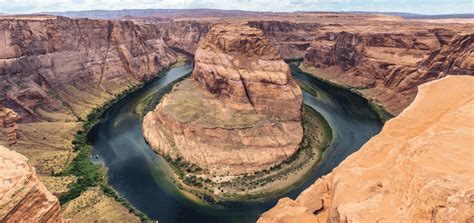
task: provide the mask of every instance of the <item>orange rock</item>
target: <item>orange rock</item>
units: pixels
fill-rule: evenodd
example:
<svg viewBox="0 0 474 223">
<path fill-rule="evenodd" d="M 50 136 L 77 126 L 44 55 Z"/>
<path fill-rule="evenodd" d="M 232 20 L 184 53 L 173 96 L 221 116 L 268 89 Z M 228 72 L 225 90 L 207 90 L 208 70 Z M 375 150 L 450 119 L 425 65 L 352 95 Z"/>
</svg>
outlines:
<svg viewBox="0 0 474 223">
<path fill-rule="evenodd" d="M 20 117 L 17 113 L 12 110 L 8 108 L 5 108 L 0 102 L 0 120 L 3 124 L 3 129 L 5 127 L 9 146 L 17 143 L 17 136 L 18 126 L 17 128 L 16 123 L 20 118 Z"/>
<path fill-rule="evenodd" d="M 279 202 L 277 206 L 262 215 L 258 222 L 296 222 L 292 219 L 303 218 L 308 219 L 312 222 L 349 222 L 445 222 L 449 221 L 468 222 L 474 217 L 474 207 L 471 200 L 474 195 L 473 141 L 474 131 L 474 77 L 468 76 L 449 76 L 442 79 L 421 85 L 415 101 L 397 117 L 387 122 L 381 133 L 374 137 L 359 150 L 345 160 L 328 175 L 316 181 L 312 186 L 301 193 L 295 201 L 286 199 Z M 290 213 L 291 209 L 300 211 L 301 215 Z"/>
<path fill-rule="evenodd" d="M 457 34 L 453 31 L 440 29 L 413 31 L 403 29 L 409 29 L 410 25 L 406 24 L 404 28 L 395 32 L 388 32 L 382 33 L 377 30 L 358 31 L 348 32 L 344 31 L 336 33 L 331 29 L 320 31 L 318 39 L 312 42 L 306 53 L 304 62 L 307 66 L 311 66 L 320 69 L 315 75 L 337 83 L 357 88 L 367 98 L 374 99 L 382 104 L 389 113 L 397 115 L 412 102 L 416 94 L 418 85 L 449 75 L 474 75 L 474 62 L 472 54 L 473 48 L 474 34 L 462 33 Z"/>
<path fill-rule="evenodd" d="M 5 223 L 14 222 L 62 222 L 63 219 L 60 213 L 60 205 L 58 199 L 50 193 L 42 183 L 38 179 L 34 168 L 28 163 L 28 159 L 19 153 L 12 151 L 0 145 L 0 221 Z"/>
</svg>

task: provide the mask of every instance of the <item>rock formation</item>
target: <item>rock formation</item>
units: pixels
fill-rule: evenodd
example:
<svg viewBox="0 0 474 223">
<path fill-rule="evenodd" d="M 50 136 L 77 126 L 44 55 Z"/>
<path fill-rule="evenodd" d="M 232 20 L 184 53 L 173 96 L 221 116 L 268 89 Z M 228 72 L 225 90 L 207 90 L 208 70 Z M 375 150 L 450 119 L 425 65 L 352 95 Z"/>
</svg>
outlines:
<svg viewBox="0 0 474 223">
<path fill-rule="evenodd" d="M 449 30 L 435 29 L 425 31 L 389 32 L 381 33 L 370 31 L 362 32 L 358 31 L 346 32 L 321 31 L 317 40 L 313 41 L 310 48 L 306 51 L 303 70 L 313 73 L 318 76 L 343 85 L 351 87 L 363 94 L 367 98 L 372 99 L 382 104 L 387 111 L 395 115 L 399 113 L 412 102 L 416 94 L 417 86 L 423 83 L 444 77 L 449 74 L 474 75 L 474 62 L 472 54 L 474 48 L 472 44 L 473 34 L 457 34 Z"/>
<path fill-rule="evenodd" d="M 34 168 L 29 165 L 27 158 L 0 145 L 0 168 L 1 172 L 0 177 L 0 221 L 5 223 L 14 222 L 61 222 L 62 218 L 60 212 L 60 205 L 58 199 L 50 193 L 42 183 L 37 178 Z"/>
<path fill-rule="evenodd" d="M 51 16 L 6 16 L 0 18 L 0 103 L 7 107 L 0 111 L 0 128 L 7 127 L 8 138 L 0 134 L 0 145 L 6 145 L 15 143 L 11 148 L 27 157 L 40 176 L 47 176 L 51 179 L 44 184 L 52 191 L 58 184 L 67 187 L 68 181 L 64 181 L 64 177 L 49 176 L 53 173 L 61 173 L 74 156 L 71 142 L 87 116 L 93 109 L 101 106 L 125 91 L 137 86 L 154 77 L 177 60 L 177 54 L 164 43 L 161 31 L 154 25 L 117 20 L 113 21 L 82 19 L 73 19 Z M 22 221 L 34 216 L 28 216 L 30 202 L 16 208 L 18 212 L 12 219 Z M 116 216 L 135 216 L 125 209 L 116 208 Z M 44 209 L 43 220 L 54 219 L 53 212 L 48 213 Z M 42 199 L 40 194 L 34 194 L 39 190 L 32 187 L 31 195 Z M 113 205 L 120 206 L 115 200 L 109 199 L 105 203 Z M 14 120 L 21 116 L 20 123 L 14 124 Z M 0 207 L 0 211 L 9 211 L 8 207 Z M 22 137 L 17 138 L 17 127 Z M 114 216 L 104 215 L 97 219 Z M 4 170 L 0 169 L 1 178 Z M 89 217 L 94 216 L 88 212 Z"/>
<path fill-rule="evenodd" d="M 474 210 L 472 198 L 474 194 L 474 183 L 472 179 L 474 172 L 472 167 L 474 128 L 472 121 L 474 116 L 474 76 L 449 76 L 442 79 L 421 85 L 415 101 L 397 117 L 387 122 L 380 134 L 374 137 L 357 152 L 351 155 L 329 174 L 316 181 L 313 185 L 300 194 L 295 201 L 288 198 L 281 199 L 275 207 L 262 215 L 258 222 L 262 223 L 305 222 L 375 222 L 379 221 L 392 222 L 445 222 L 449 221 L 468 222 L 474 218 Z"/>
<path fill-rule="evenodd" d="M 17 139 L 18 135 L 17 130 L 18 132 L 18 126 L 17 128 L 16 123 L 20 118 L 20 117 L 17 113 L 10 109 L 9 108 L 5 108 L 1 102 L 0 105 L 0 122 L 2 122 L 2 127 L 6 130 L 6 134 L 9 146 L 10 145 L 17 143 Z"/>
<path fill-rule="evenodd" d="M 0 101 L 7 108 L 0 112 L 8 137 L 0 136 L 0 144 L 6 145 L 18 142 L 11 147 L 27 157 L 40 175 L 60 172 L 71 158 L 72 138 L 89 112 L 116 97 L 116 95 L 153 77 L 176 60 L 176 51 L 195 54 L 198 44 L 213 24 L 227 20 L 240 21 L 252 27 L 260 29 L 285 59 L 305 56 L 305 66 L 321 65 L 316 75 L 354 88 L 366 97 L 381 102 L 392 114 L 397 114 L 413 100 L 419 84 L 451 74 L 472 74 L 472 23 L 434 23 L 377 15 L 330 13 L 263 13 L 238 14 L 241 12 L 221 12 L 217 15 L 206 12 L 196 14 L 186 11 L 178 14 L 169 12 L 148 18 L 141 16 L 138 20 L 132 16 L 111 21 L 49 16 L 1 16 L 0 21 Z M 192 142 L 202 142 L 206 145 L 225 139 L 232 143 L 253 144 L 260 143 L 274 149 L 277 159 L 290 154 L 294 146 L 268 137 L 258 137 L 259 132 L 268 131 L 264 124 L 254 131 L 244 130 L 243 126 L 266 119 L 240 119 L 243 115 L 233 119 L 239 131 L 228 126 L 215 128 L 221 132 L 206 131 L 203 137 L 195 137 Z M 222 94 L 221 101 L 244 101 L 229 105 L 227 112 L 215 112 L 223 117 L 241 108 L 246 112 L 253 106 L 245 102 L 245 97 L 236 97 L 220 90 L 213 94 L 206 92 L 201 84 L 187 81 L 181 84 L 182 88 L 190 85 L 199 89 L 202 100 L 215 102 L 216 93 Z M 185 123 L 181 126 L 188 131 L 181 133 L 187 136 L 203 133 L 201 126 Z M 299 128 L 291 121 L 281 121 L 282 125 L 295 127 L 294 141 L 298 141 Z M 285 129 L 280 132 L 269 132 L 270 135 L 289 137 L 285 132 L 293 131 Z M 233 162 L 240 163 L 240 157 L 233 154 L 228 146 Z M 257 108 L 264 110 L 266 105 L 257 101 Z M 286 152 L 277 149 L 276 144 L 285 146 Z M 216 79 L 217 88 L 227 89 Z M 13 125 L 15 117 L 21 117 L 20 123 Z M 229 140 L 237 133 L 242 134 L 238 139 Z M 273 159 L 257 154 L 268 161 Z M 203 82 L 213 85 L 212 80 Z M 228 13 L 238 13 L 230 17 Z M 21 137 L 16 137 L 20 131 Z"/>
<path fill-rule="evenodd" d="M 151 78 L 176 60 L 176 55 L 174 51 L 170 50 L 162 40 L 160 31 L 152 25 L 141 24 L 125 21 L 114 21 L 79 19 L 72 19 L 61 17 L 37 17 L 28 16 L 14 18 L 8 17 L 0 18 L 0 83 L 0 99 L 5 105 L 21 115 L 24 122 L 39 121 L 70 121 L 84 118 L 95 107 L 109 100 L 122 92 Z"/>
<path fill-rule="evenodd" d="M 143 124 L 144 136 L 154 150 L 166 156 L 192 163 L 219 175 L 233 174 L 237 175 L 265 169 L 290 157 L 297 149 L 302 137 L 301 116 L 302 96 L 301 91 L 291 76 L 289 67 L 281 58 L 277 49 L 272 46 L 260 30 L 239 24 L 215 25 L 201 41 L 195 55 L 195 63 L 191 79 L 179 83 L 170 94 L 163 98 L 155 110 L 145 116 Z"/>
</svg>

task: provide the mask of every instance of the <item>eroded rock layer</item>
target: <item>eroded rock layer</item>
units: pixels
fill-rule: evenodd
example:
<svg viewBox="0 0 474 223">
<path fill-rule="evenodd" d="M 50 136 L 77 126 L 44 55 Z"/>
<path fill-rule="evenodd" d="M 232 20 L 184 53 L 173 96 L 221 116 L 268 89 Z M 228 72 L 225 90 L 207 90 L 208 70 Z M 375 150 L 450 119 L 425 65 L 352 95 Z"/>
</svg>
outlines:
<svg viewBox="0 0 474 223">
<path fill-rule="evenodd" d="M 474 75 L 473 43 L 474 33 L 459 33 L 446 29 L 441 29 L 387 32 L 382 33 L 371 31 L 359 31 L 353 30 L 337 32 L 329 29 L 319 31 L 317 40 L 313 41 L 310 48 L 306 51 L 303 69 L 318 76 L 340 84 L 348 86 L 360 92 L 366 97 L 380 103 L 392 114 L 397 115 L 412 102 L 416 94 L 418 85 L 429 81 L 438 79 L 450 74 L 457 75 Z"/>
<path fill-rule="evenodd" d="M 472 199 L 474 195 L 474 170 L 472 162 L 473 152 L 474 125 L 472 121 L 474 117 L 474 76 L 449 76 L 442 79 L 422 85 L 414 102 L 397 117 L 387 122 L 381 133 L 370 140 L 357 152 L 351 155 L 329 174 L 318 180 L 301 194 L 294 201 L 288 198 L 281 199 L 275 207 L 262 215 L 259 223 L 308 222 L 376 222 L 380 221 L 389 222 L 444 222 L 449 221 L 468 222 L 474 218 L 474 207 Z"/>
<path fill-rule="evenodd" d="M 18 114 L 11 109 L 4 107 L 2 103 L 0 103 L 0 123 L 2 123 L 2 126 L 6 133 L 8 144 L 11 145 L 17 143 L 18 133 L 18 127 L 16 126 L 16 122 L 21 118 Z"/>
<path fill-rule="evenodd" d="M 62 218 L 60 214 L 60 205 L 58 199 L 50 193 L 42 183 L 37 178 L 34 168 L 28 163 L 28 159 L 19 153 L 12 151 L 0 145 L 0 168 L 1 172 L 0 177 L 0 221 L 5 223 L 12 222 L 61 222 Z"/>
<path fill-rule="evenodd" d="M 26 17 L 0 19 L 0 77 L 0 99 L 4 102 L 6 107 L 11 108 L 21 115 L 23 122 L 40 121 L 73 121 L 86 116 L 93 108 L 111 99 L 116 95 L 129 88 L 151 78 L 176 60 L 176 54 L 165 45 L 161 37 L 161 33 L 155 26 L 143 24 L 139 25 L 129 21 L 114 21 L 79 19 L 72 19 L 60 17 Z"/>
<path fill-rule="evenodd" d="M 194 69 L 191 78 L 178 84 L 169 95 L 163 98 L 155 110 L 145 116 L 143 124 L 144 136 L 154 150 L 175 159 L 180 158 L 221 175 L 249 173 L 267 168 L 290 157 L 297 149 L 302 137 L 301 117 L 302 95 L 301 91 L 291 76 L 289 67 L 281 58 L 277 49 L 272 46 L 260 30 L 239 24 L 226 24 L 213 27 L 200 43 L 196 52 Z"/>
</svg>

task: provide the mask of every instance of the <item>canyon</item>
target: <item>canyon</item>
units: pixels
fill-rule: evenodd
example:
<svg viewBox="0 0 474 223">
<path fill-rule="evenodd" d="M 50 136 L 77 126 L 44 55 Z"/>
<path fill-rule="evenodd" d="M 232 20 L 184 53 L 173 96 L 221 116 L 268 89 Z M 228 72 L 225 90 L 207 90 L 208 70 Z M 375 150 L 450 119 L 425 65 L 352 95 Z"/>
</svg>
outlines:
<svg viewBox="0 0 474 223">
<path fill-rule="evenodd" d="M 287 131 L 272 131 L 275 135 L 280 134 L 287 139 L 285 152 L 278 152 L 279 156 L 260 156 L 267 161 L 260 163 L 248 162 L 245 168 L 239 169 L 234 174 L 250 173 L 280 162 L 295 152 L 303 134 L 300 123 L 301 114 L 294 111 L 301 106 L 301 96 L 279 95 L 282 89 L 261 90 L 261 86 L 287 89 L 300 89 L 290 79 L 288 66 L 280 60 L 302 59 L 299 69 L 317 78 L 360 94 L 390 116 L 409 117 L 401 122 L 411 123 L 415 129 L 440 128 L 453 129 L 462 127 L 469 133 L 468 119 L 439 115 L 454 122 L 450 125 L 441 118 L 416 127 L 415 118 L 409 118 L 415 104 L 427 100 L 425 108 L 443 106 L 443 111 L 450 109 L 461 117 L 473 111 L 458 104 L 462 97 L 456 98 L 456 94 L 468 95 L 463 86 L 473 81 L 470 77 L 454 78 L 449 75 L 474 75 L 473 22 L 409 20 L 394 16 L 340 13 L 301 13 L 297 15 L 290 13 L 251 13 L 243 15 L 225 13 L 211 18 L 205 14 L 194 17 L 187 14 L 140 17 L 129 16 L 106 20 L 40 15 L 0 16 L 0 102 L 0 119 L 3 123 L 0 144 L 27 157 L 30 164 L 18 164 L 28 169 L 35 168 L 39 178 L 53 195 L 60 197 L 68 191 L 68 185 L 78 180 L 73 176 L 60 176 L 76 155 L 74 140 L 77 133 L 83 134 L 83 124 L 101 107 L 106 108 L 111 101 L 153 79 L 185 55 L 196 56 L 196 68 L 192 75 L 193 81 L 187 80 L 175 86 L 175 90 L 193 97 L 198 91 L 204 104 L 213 104 L 217 108 L 226 107 L 227 112 L 216 112 L 212 118 L 219 118 L 243 110 L 271 116 L 284 120 Z M 397 183 L 367 171 L 367 176 L 379 177 L 382 187 L 370 187 L 365 184 L 335 184 L 341 180 L 355 178 L 349 167 L 358 166 L 352 157 L 331 174 L 318 181 L 295 201 L 284 199 L 260 221 L 271 222 L 292 217 L 285 214 L 294 211 L 303 219 L 364 219 L 374 213 L 356 216 L 352 204 L 365 199 L 362 194 L 357 201 L 346 198 L 350 190 L 368 190 L 370 195 L 378 199 L 383 188 L 394 189 Z M 62 208 L 66 218 L 89 220 L 105 219 L 111 221 L 120 218 L 138 222 L 137 217 L 95 186 Z M 429 186 L 427 180 L 439 173 L 431 172 L 414 183 L 427 186 L 423 194 L 410 194 L 409 198 L 417 201 L 407 216 L 392 214 L 391 218 L 426 218 L 428 207 L 422 207 L 421 199 L 430 200 L 429 192 L 436 193 L 442 199 L 449 197 L 449 202 L 439 201 L 439 216 L 453 217 L 442 206 L 451 208 L 454 214 L 463 207 L 473 210 L 465 200 L 473 183 L 466 180 L 463 188 L 449 180 L 431 182 L 452 192 L 445 194 Z M 264 46 L 247 45 L 236 41 L 213 42 L 206 36 L 218 23 L 226 23 L 238 30 L 246 30 L 264 40 Z M 156 117 L 184 136 L 203 134 L 202 140 L 221 141 L 213 132 L 203 132 L 201 126 L 183 125 L 169 114 Z M 373 143 L 375 137 L 354 156 L 362 158 L 383 149 Z M 35 187 L 41 187 L 56 216 L 59 206 L 37 181 L 35 174 L 29 170 L 28 176 L 35 179 Z M 245 56 L 229 61 L 235 51 L 250 51 L 249 57 L 264 57 L 257 63 L 248 63 Z M 443 98 L 443 91 L 454 103 L 437 104 L 423 90 Z M 274 139 L 252 140 L 250 136 L 245 142 L 254 145 L 258 142 L 275 149 Z M 273 104 L 259 98 L 280 97 L 283 111 L 272 108 Z M 413 168 L 413 172 L 434 166 L 412 166 L 408 154 L 399 161 Z M 397 119 L 388 122 L 384 129 L 404 129 Z M 232 75 L 237 66 L 245 72 L 243 81 L 236 77 L 216 74 Z M 266 80 L 261 74 L 275 71 L 280 73 L 278 79 Z M 238 142 L 246 145 L 241 139 L 233 139 L 227 131 L 227 143 Z M 471 151 L 464 151 L 454 154 L 458 160 Z M 169 95 L 162 103 L 176 105 Z M 444 157 L 436 150 L 421 150 L 436 153 L 433 158 Z M 197 143 L 185 136 L 180 143 Z M 310 202 L 305 194 L 312 198 L 315 193 L 319 202 Z M 221 176 L 230 172 L 228 168 L 219 168 Z M 224 106 L 214 99 L 216 95 L 225 102 Z M 216 157 L 214 168 L 223 164 Z M 203 106 L 190 106 L 197 112 Z M 383 140 L 394 140 L 382 133 Z M 203 163 L 197 155 L 187 154 Z M 194 118 L 191 113 L 181 113 L 190 116 L 181 118 Z M 219 45 L 224 53 L 216 54 Z M 411 176 L 408 170 L 399 175 Z M 13 169 L 7 164 L 2 169 Z M 415 139 L 425 136 L 411 135 Z M 434 141 L 446 146 L 444 141 Z M 202 47 L 199 42 L 208 42 Z M 420 85 L 421 91 L 415 100 Z M 464 148 L 473 147 L 467 143 Z M 419 155 L 420 162 L 426 162 Z"/>
</svg>

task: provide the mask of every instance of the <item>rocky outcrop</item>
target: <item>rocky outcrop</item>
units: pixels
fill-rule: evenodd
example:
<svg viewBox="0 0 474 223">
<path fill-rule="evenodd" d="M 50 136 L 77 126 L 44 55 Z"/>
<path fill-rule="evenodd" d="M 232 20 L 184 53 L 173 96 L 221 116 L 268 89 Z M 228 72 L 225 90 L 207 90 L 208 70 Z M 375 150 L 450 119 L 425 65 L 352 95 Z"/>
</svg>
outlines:
<svg viewBox="0 0 474 223">
<path fill-rule="evenodd" d="M 18 127 L 16 126 L 16 122 L 21 118 L 17 113 L 12 110 L 8 108 L 5 108 L 0 102 L 0 122 L 2 122 L 2 126 L 6 131 L 7 140 L 9 145 L 13 145 L 13 144 L 17 143 L 17 139 L 18 135 L 17 130 L 18 132 Z"/>
<path fill-rule="evenodd" d="M 474 217 L 474 210 L 472 198 L 474 194 L 474 185 L 472 178 L 474 171 L 472 167 L 474 127 L 472 123 L 474 116 L 474 76 L 449 76 L 442 79 L 421 85 L 417 96 L 413 103 L 397 117 L 387 122 L 381 133 L 374 137 L 359 150 L 350 156 L 329 174 L 318 180 L 301 194 L 294 201 L 288 198 L 281 199 L 275 207 L 262 215 L 258 222 L 262 223 L 293 222 L 375 222 L 379 221 L 394 222 L 412 222 L 416 221 L 427 222 L 443 222 L 447 221 L 468 222 Z"/>
<path fill-rule="evenodd" d="M 92 109 L 112 98 L 117 94 L 155 76 L 160 71 L 175 61 L 177 56 L 174 51 L 168 48 L 161 37 L 161 32 L 155 26 L 144 24 L 137 24 L 126 21 L 112 21 L 81 19 L 72 19 L 60 17 L 27 17 L 13 18 L 8 17 L 0 19 L 0 93 L 0 99 L 5 105 L 21 115 L 24 122 L 39 121 L 71 121 L 84 118 Z"/>
<path fill-rule="evenodd" d="M 450 74 L 457 75 L 474 75 L 474 33 L 469 34 L 463 34 L 455 36 L 447 45 L 432 52 L 429 57 L 422 61 L 421 61 L 419 65 L 425 67 L 429 73 L 439 73 L 442 75 Z"/>
<path fill-rule="evenodd" d="M 416 94 L 417 86 L 423 83 L 443 77 L 449 74 L 470 75 L 474 74 L 472 34 L 457 34 L 453 31 L 441 29 L 434 29 L 423 31 L 407 31 L 403 33 L 378 33 L 369 31 L 363 32 L 339 32 L 321 31 L 317 40 L 313 41 L 305 56 L 304 65 L 307 71 L 325 79 L 354 88 L 367 97 L 382 104 L 388 112 L 397 115 L 412 102 Z"/>
<path fill-rule="evenodd" d="M 161 154 L 197 165 L 217 175 L 237 175 L 262 170 L 288 159 L 297 149 L 302 137 L 301 116 L 302 96 L 301 91 L 291 76 L 289 67 L 281 58 L 278 52 L 265 37 L 262 31 L 239 24 L 215 25 L 200 43 L 195 56 L 195 63 L 191 79 L 186 80 L 175 86 L 172 92 L 163 99 L 154 111 L 145 116 L 143 124 L 144 136 L 154 150 Z"/>
<path fill-rule="evenodd" d="M 0 221 L 5 223 L 12 222 L 61 222 L 62 218 L 60 212 L 60 205 L 58 199 L 50 193 L 42 183 L 37 178 L 34 168 L 28 164 L 28 159 L 16 152 L 10 150 L 0 145 Z"/>
</svg>

